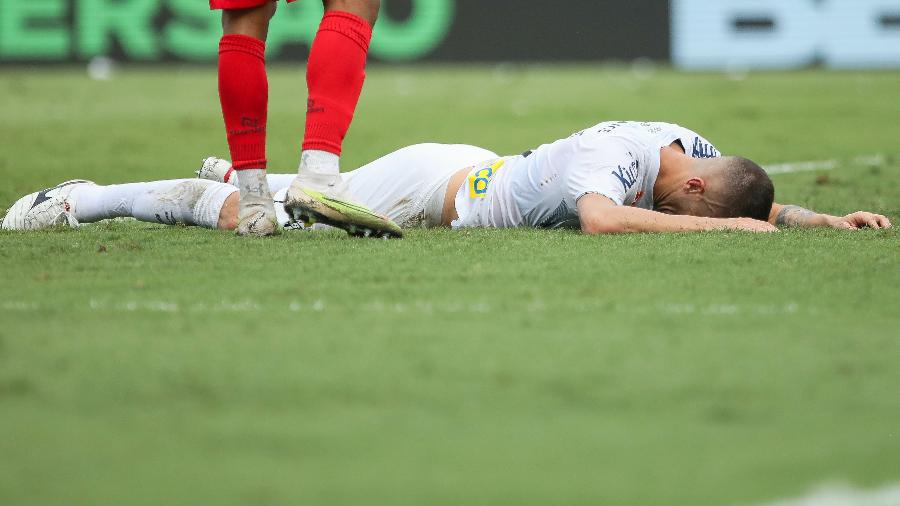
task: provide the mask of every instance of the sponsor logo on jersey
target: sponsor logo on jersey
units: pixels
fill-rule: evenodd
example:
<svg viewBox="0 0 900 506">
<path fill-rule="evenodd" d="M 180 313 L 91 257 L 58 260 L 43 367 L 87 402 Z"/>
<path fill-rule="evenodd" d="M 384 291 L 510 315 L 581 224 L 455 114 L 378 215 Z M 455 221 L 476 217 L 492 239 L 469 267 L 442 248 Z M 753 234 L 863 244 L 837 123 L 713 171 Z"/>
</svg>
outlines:
<svg viewBox="0 0 900 506">
<path fill-rule="evenodd" d="M 612 173 L 622 184 L 626 192 L 632 188 L 637 181 L 639 169 L 639 162 L 635 159 L 627 168 L 620 165 Z"/>
<path fill-rule="evenodd" d="M 490 182 L 496 173 L 505 163 L 505 159 L 501 159 L 490 166 L 483 168 L 472 173 L 468 177 L 469 196 L 473 199 L 484 198 L 487 194 L 487 192 Z"/>
<path fill-rule="evenodd" d="M 696 158 L 715 158 L 720 156 L 720 153 L 710 144 L 701 140 L 701 138 L 695 137 L 693 144 L 691 157 Z"/>
</svg>

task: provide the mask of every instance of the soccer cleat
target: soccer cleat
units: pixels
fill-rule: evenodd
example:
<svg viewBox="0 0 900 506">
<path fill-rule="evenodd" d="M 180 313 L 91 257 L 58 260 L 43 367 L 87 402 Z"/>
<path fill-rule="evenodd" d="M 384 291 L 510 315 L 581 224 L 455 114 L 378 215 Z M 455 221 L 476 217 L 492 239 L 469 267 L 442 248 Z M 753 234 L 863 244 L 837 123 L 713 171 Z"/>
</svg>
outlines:
<svg viewBox="0 0 900 506">
<path fill-rule="evenodd" d="M 317 223 L 343 229 L 353 236 L 360 237 L 403 238 L 402 229 L 388 218 L 379 215 L 367 208 L 354 202 L 340 176 L 329 176 L 314 174 L 310 176 L 303 174 L 295 179 L 286 194 L 284 208 L 291 220 L 303 222 L 307 226 Z"/>
<path fill-rule="evenodd" d="M 2 222 L 1 228 L 7 230 L 35 230 L 59 226 L 64 226 L 74 228 L 80 225 L 74 216 L 75 203 L 69 196 L 74 188 L 83 184 L 93 185 L 93 182 L 82 180 L 71 180 L 51 188 L 30 194 L 18 200 L 8 211 Z"/>
<path fill-rule="evenodd" d="M 278 225 L 273 203 L 264 171 L 260 173 L 262 181 L 248 182 L 248 185 L 239 185 L 236 172 L 229 161 L 214 157 L 204 159 L 200 169 L 196 173 L 198 178 L 244 187 L 240 198 L 238 222 L 236 233 L 241 236 L 269 236 L 279 234 L 281 229 Z"/>
<path fill-rule="evenodd" d="M 195 172 L 198 178 L 225 183 L 234 184 L 234 170 L 231 163 L 226 160 L 214 157 L 209 157 L 203 160 L 201 168 Z"/>
<path fill-rule="evenodd" d="M 236 232 L 238 236 L 258 236 L 263 237 L 276 235 L 282 231 L 278 224 L 274 212 L 270 213 L 264 208 L 256 208 L 256 206 L 249 206 L 247 207 L 242 207 L 239 213 L 239 220 Z"/>
</svg>

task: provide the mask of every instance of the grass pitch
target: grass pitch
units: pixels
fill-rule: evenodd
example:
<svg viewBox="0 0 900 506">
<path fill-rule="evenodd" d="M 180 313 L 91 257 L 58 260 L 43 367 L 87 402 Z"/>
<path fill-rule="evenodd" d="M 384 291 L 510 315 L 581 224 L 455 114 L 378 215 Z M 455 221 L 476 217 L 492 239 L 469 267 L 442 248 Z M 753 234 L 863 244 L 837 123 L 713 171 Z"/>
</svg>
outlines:
<svg viewBox="0 0 900 506">
<path fill-rule="evenodd" d="M 0 503 L 5 504 L 751 504 L 801 492 L 824 481 L 843 480 L 868 488 L 900 480 L 900 314 L 900 235 L 895 231 L 790 230 L 763 236 L 729 233 L 587 237 L 567 231 L 412 231 L 404 241 L 357 240 L 338 233 L 291 233 L 269 240 L 239 239 L 228 233 L 115 221 L 72 231 L 0 234 Z M 623 70 L 583 67 L 373 68 L 345 152 L 348 169 L 403 145 L 424 141 L 467 142 L 512 154 L 606 119 L 666 120 L 696 128 L 728 153 L 745 155 L 764 163 L 836 158 L 838 169 L 775 176 L 778 200 L 836 213 L 865 209 L 887 214 L 900 226 L 899 73 L 814 73 L 752 74 L 747 80 L 660 72 L 648 79 Z M 189 176 L 204 155 L 226 153 L 212 69 L 127 70 L 110 82 L 91 82 L 78 71 L 4 71 L 0 76 L 5 118 L 0 125 L 0 208 L 29 192 L 76 176 L 105 183 Z M 301 68 L 273 70 L 269 147 L 273 168 L 295 169 L 305 106 Z"/>
</svg>

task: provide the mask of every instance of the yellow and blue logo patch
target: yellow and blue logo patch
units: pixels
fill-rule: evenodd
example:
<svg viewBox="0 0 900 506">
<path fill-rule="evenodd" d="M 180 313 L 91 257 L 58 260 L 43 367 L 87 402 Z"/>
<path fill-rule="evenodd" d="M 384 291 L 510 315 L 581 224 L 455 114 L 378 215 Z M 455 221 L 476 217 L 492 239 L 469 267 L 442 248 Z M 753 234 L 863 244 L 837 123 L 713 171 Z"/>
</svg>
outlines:
<svg viewBox="0 0 900 506">
<path fill-rule="evenodd" d="M 469 195 L 471 199 L 484 198 L 487 194 L 488 187 L 491 180 L 496 173 L 505 163 L 505 159 L 501 159 L 490 166 L 481 169 L 474 172 L 468 176 L 468 181 Z"/>
</svg>

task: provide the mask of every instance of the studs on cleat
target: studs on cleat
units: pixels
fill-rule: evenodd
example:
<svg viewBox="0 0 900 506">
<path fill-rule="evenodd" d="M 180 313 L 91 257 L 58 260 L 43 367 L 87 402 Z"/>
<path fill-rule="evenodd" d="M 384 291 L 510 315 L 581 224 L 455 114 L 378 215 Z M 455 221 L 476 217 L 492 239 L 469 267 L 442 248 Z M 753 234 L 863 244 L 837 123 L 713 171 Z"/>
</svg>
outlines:
<svg viewBox="0 0 900 506">
<path fill-rule="evenodd" d="M 293 222 L 297 222 L 302 223 L 305 228 L 309 228 L 316 222 L 314 218 L 310 215 L 302 210 L 296 210 L 296 209 L 292 211 Z"/>
<path fill-rule="evenodd" d="M 351 237 L 368 238 L 378 238 L 386 240 L 396 238 L 401 238 L 403 235 L 375 227 L 366 227 L 351 223 L 340 223 L 330 219 L 325 215 L 305 209 L 294 208 L 290 210 L 289 214 L 294 224 L 302 223 L 304 228 L 310 228 L 317 223 L 320 223 L 338 228 L 343 228 Z M 301 228 L 297 225 L 294 225 L 295 228 Z"/>
</svg>

